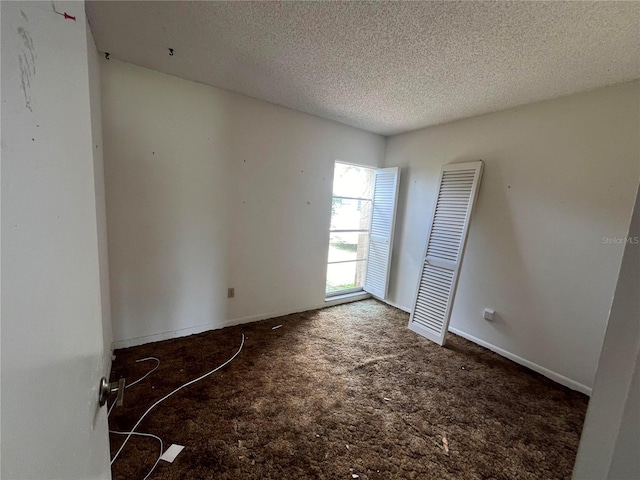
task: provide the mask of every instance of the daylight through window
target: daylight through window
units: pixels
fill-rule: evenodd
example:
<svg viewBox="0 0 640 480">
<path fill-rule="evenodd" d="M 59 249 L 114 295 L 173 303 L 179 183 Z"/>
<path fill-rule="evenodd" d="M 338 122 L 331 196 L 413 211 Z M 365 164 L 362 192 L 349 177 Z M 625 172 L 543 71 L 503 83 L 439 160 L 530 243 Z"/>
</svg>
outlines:
<svg viewBox="0 0 640 480">
<path fill-rule="evenodd" d="M 326 283 L 326 295 L 329 296 L 362 290 L 367 266 L 367 255 L 371 221 L 371 209 L 374 174 L 374 169 L 336 162 L 334 174 L 328 261 Z"/>
</svg>

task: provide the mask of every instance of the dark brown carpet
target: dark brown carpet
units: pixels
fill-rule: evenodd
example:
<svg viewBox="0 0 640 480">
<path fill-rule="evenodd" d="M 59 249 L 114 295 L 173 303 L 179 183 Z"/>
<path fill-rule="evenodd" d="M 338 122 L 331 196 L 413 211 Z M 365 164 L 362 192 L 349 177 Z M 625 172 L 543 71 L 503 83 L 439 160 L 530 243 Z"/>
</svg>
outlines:
<svg viewBox="0 0 640 480">
<path fill-rule="evenodd" d="M 229 358 L 238 349 L 243 331 L 247 337 L 244 349 L 229 366 L 163 402 L 145 419 L 138 430 L 159 435 L 167 446 L 176 443 L 187 446 L 172 465 L 161 461 L 151 479 L 356 479 L 427 479 L 549 479 L 570 478 L 588 399 L 585 395 L 570 390 L 451 333 L 444 349 L 407 330 L 408 314 L 373 300 L 369 300 L 117 351 L 111 381 L 124 376 L 131 382 L 153 367 L 153 362 L 134 363 L 136 359 L 156 355 L 162 362 L 159 368 L 143 381 L 126 390 L 125 406 L 112 410 L 110 428 L 126 430 L 157 400 L 179 385 L 206 372 Z M 113 465 L 113 479 L 142 479 L 157 457 L 159 445 L 154 439 L 132 438 Z M 111 454 L 115 452 L 125 437 L 111 435 Z M 449 455 L 442 448 L 443 434 L 448 439 Z"/>
</svg>

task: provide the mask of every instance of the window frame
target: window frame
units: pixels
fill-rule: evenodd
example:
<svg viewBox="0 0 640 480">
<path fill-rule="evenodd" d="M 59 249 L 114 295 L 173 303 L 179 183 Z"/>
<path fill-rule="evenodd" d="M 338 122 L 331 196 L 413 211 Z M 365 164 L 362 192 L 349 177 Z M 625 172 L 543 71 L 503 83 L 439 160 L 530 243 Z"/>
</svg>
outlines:
<svg viewBox="0 0 640 480">
<path fill-rule="evenodd" d="M 331 229 L 331 223 L 329 226 L 329 242 L 333 233 L 350 233 L 371 235 L 371 219 L 374 208 L 369 208 L 369 229 Z M 325 278 L 325 298 L 329 299 L 333 297 L 355 293 L 364 291 L 364 285 L 347 289 L 343 289 L 330 292 L 326 292 L 327 283 L 328 269 Z M 335 199 L 350 200 L 354 201 L 369 202 L 372 207 L 373 204 L 373 190 L 371 193 L 371 198 L 346 196 L 333 194 L 333 186 L 331 200 L 332 204 Z M 337 261 L 330 261 L 328 256 L 326 265 L 349 263 L 365 262 L 364 278 L 366 278 L 366 271 L 368 264 L 368 250 L 366 256 L 360 259 Z M 335 175 L 335 166 L 338 164 L 372 170 L 375 173 L 376 168 L 374 167 L 352 164 L 346 162 L 334 161 L 334 177 Z"/>
</svg>

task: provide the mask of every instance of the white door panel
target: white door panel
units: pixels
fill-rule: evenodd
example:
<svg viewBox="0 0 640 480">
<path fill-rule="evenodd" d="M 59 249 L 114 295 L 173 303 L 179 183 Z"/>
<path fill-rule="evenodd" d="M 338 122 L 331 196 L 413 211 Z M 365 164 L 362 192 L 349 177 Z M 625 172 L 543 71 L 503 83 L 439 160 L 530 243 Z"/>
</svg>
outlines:
<svg viewBox="0 0 640 480">
<path fill-rule="evenodd" d="M 441 171 L 433 214 L 413 307 L 409 323 L 410 329 L 441 345 L 444 345 L 457 285 L 458 276 L 461 267 L 470 219 L 482 176 L 483 161 L 444 165 Z"/>
<path fill-rule="evenodd" d="M 1 272 L 2 304 L 1 366 L 2 372 L 1 407 L 1 477 L 9 479 L 87 479 L 110 478 L 108 433 L 105 408 L 98 408 L 98 384 L 105 372 L 101 309 L 96 212 L 87 51 L 87 35 L 83 2 L 55 2 L 56 10 L 76 17 L 74 21 L 56 13 L 51 2 L 1 2 L 2 61 Z"/>
<path fill-rule="evenodd" d="M 372 204 L 371 226 L 369 248 L 367 259 L 367 270 L 365 278 L 364 290 L 382 299 L 386 298 L 388 286 L 395 220 L 400 172 L 400 167 L 376 169 L 374 181 L 374 190 Z"/>
</svg>

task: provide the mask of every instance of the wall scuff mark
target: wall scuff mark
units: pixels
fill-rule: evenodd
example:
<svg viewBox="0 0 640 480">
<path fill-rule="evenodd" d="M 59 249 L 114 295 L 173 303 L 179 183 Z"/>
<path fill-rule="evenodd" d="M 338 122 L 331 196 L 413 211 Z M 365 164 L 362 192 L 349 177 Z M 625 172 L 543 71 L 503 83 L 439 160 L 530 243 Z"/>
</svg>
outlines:
<svg viewBox="0 0 640 480">
<path fill-rule="evenodd" d="M 36 74 L 36 66 L 35 61 L 37 57 L 32 40 L 28 32 L 22 27 L 18 27 L 18 34 L 21 36 L 24 46 L 19 53 L 18 58 L 21 80 L 21 89 L 24 95 L 26 108 L 32 111 L 30 92 L 31 82 L 32 77 Z"/>
</svg>

